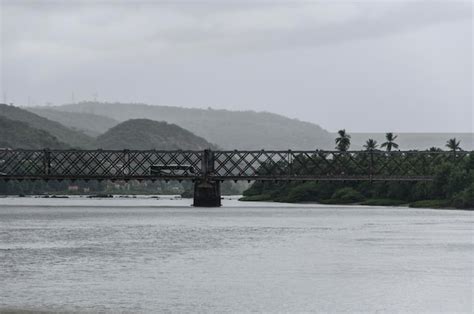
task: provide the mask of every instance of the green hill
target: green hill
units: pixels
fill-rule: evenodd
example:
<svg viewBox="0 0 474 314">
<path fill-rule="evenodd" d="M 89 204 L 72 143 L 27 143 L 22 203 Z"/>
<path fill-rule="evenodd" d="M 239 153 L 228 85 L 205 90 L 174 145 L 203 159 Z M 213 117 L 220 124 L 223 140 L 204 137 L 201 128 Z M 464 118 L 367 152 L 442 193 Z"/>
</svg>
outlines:
<svg viewBox="0 0 474 314">
<path fill-rule="evenodd" d="M 70 129 L 63 125 L 55 121 L 52 121 L 28 111 L 17 107 L 4 104 L 0 104 L 0 116 L 11 120 L 23 122 L 33 128 L 45 131 L 55 137 L 60 141 L 72 147 L 89 148 L 93 147 L 94 139 L 91 137 L 81 132 Z"/>
<path fill-rule="evenodd" d="M 95 137 L 105 132 L 112 127 L 120 123 L 119 121 L 103 116 L 88 113 L 70 112 L 62 111 L 49 107 L 33 107 L 25 109 L 50 120 L 58 122 L 67 127 L 83 132 L 88 135 Z"/>
<path fill-rule="evenodd" d="M 0 148 L 10 148 L 33 149 L 41 149 L 45 148 L 58 149 L 64 149 L 69 147 L 65 144 L 60 142 L 58 139 L 47 132 L 30 126 L 26 123 L 18 121 L 11 120 L 4 117 L 0 116 Z"/>
<path fill-rule="evenodd" d="M 143 118 L 173 123 L 192 132 L 197 135 L 203 137 L 225 149 L 305 149 L 328 148 L 333 146 L 333 136 L 328 132 L 317 125 L 266 112 L 217 110 L 209 109 L 198 109 L 164 106 L 154 106 L 142 104 L 82 102 L 80 103 L 61 106 L 54 108 L 62 111 L 77 112 L 101 115 L 120 121 L 137 118 Z"/>
<path fill-rule="evenodd" d="M 174 150 L 178 149 L 189 150 L 202 150 L 210 147 L 216 148 L 204 139 L 176 125 L 165 122 L 161 122 L 145 119 L 134 119 L 123 122 L 112 128 L 102 135 L 97 138 L 96 147 L 106 149 L 131 149 L 144 150 L 148 149 L 167 150 Z"/>
</svg>

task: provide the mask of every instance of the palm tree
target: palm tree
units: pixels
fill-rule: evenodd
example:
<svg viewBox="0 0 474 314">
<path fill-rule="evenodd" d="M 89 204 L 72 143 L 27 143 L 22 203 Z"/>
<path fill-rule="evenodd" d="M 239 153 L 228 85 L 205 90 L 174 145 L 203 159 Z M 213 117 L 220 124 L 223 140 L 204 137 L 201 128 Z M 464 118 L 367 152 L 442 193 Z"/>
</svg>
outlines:
<svg viewBox="0 0 474 314">
<path fill-rule="evenodd" d="M 339 137 L 335 139 L 336 145 L 336 149 L 340 151 L 346 151 L 349 149 L 350 145 L 350 140 L 351 136 L 350 135 L 346 133 L 345 129 L 341 129 L 343 130 L 339 130 L 338 133 Z"/>
<path fill-rule="evenodd" d="M 390 133 L 386 133 L 386 142 L 382 143 L 381 147 L 386 147 L 386 149 L 389 153 L 393 148 L 397 149 L 399 146 L 398 144 L 394 142 L 395 140 L 398 136 L 393 134 L 394 133 L 388 132 Z"/>
<path fill-rule="evenodd" d="M 372 151 L 376 149 L 378 147 L 377 142 L 377 141 L 372 139 L 368 139 L 366 142 L 366 143 L 363 147 L 368 151 Z"/>
<path fill-rule="evenodd" d="M 456 138 L 452 138 L 447 141 L 446 146 L 447 147 L 454 153 L 459 150 L 461 150 L 460 143 L 460 141 L 457 141 Z"/>
</svg>

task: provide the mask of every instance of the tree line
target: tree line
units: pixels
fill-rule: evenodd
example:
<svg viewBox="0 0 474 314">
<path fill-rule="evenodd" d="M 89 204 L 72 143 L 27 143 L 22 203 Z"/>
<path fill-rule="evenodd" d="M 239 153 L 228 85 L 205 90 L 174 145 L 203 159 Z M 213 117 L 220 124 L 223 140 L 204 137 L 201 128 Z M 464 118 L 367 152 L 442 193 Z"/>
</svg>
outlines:
<svg viewBox="0 0 474 314">
<path fill-rule="evenodd" d="M 351 136 L 347 133 L 345 129 L 342 129 L 337 132 L 338 136 L 335 140 L 336 145 L 335 148 L 339 151 L 348 151 L 350 147 L 351 143 Z M 381 144 L 379 148 L 385 148 L 386 152 L 390 152 L 394 149 L 398 149 L 399 145 L 394 141 L 399 137 L 390 131 L 385 134 L 386 141 Z M 462 150 L 460 146 L 461 141 L 459 141 L 455 138 L 447 139 L 446 146 L 449 150 L 454 152 Z M 366 151 L 372 151 L 377 150 L 379 146 L 377 141 L 370 138 L 365 143 L 363 146 Z M 433 147 L 429 151 L 443 151 L 439 148 Z"/>
<path fill-rule="evenodd" d="M 393 181 L 387 182 L 351 181 L 269 182 L 255 182 L 250 188 L 245 191 L 242 200 L 255 201 L 304 202 L 313 202 L 339 204 L 396 205 L 403 205 L 407 204 L 414 207 L 474 209 L 474 153 L 459 154 L 461 142 L 455 138 L 447 140 L 445 145 L 453 154 L 452 156 L 438 155 L 442 148 L 432 147 L 426 151 L 434 153 L 425 153 L 404 155 L 378 155 L 377 162 L 392 162 L 401 173 L 408 174 L 422 170 L 435 178 L 431 181 L 421 182 L 407 181 L 403 182 Z M 315 167 L 302 167 L 298 171 L 303 171 L 309 174 L 329 174 L 333 171 L 349 174 L 358 174 L 358 171 L 366 171 L 355 166 L 356 162 L 364 165 L 365 154 L 340 155 L 337 160 L 342 161 L 336 165 L 342 169 L 328 168 L 323 155 L 316 154 L 304 165 L 311 165 Z M 398 136 L 390 132 L 385 135 L 385 141 L 380 145 L 373 139 L 368 139 L 363 147 L 367 151 L 383 151 L 392 152 L 400 147 L 396 141 Z M 344 130 L 340 130 L 335 141 L 337 151 L 348 152 L 351 144 L 351 136 Z M 391 170 L 383 167 L 381 175 L 388 174 Z M 417 157 L 426 162 L 420 163 L 416 162 Z M 299 164 L 304 164 L 302 160 L 298 159 Z"/>
</svg>

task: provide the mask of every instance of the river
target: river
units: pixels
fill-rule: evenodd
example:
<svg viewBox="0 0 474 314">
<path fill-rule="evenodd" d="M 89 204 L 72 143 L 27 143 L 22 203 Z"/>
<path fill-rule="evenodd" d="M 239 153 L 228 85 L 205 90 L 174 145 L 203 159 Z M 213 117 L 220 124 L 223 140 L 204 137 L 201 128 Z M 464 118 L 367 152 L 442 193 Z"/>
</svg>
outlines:
<svg viewBox="0 0 474 314">
<path fill-rule="evenodd" d="M 474 218 L 472 212 L 465 211 L 353 206 L 301 205 L 269 203 L 243 203 L 233 199 L 224 200 L 221 208 L 203 209 L 189 206 L 191 200 L 142 198 L 132 199 L 87 199 L 0 198 L 0 310 L 103 312 L 298 312 L 306 311 L 329 312 L 473 312 Z"/>
</svg>

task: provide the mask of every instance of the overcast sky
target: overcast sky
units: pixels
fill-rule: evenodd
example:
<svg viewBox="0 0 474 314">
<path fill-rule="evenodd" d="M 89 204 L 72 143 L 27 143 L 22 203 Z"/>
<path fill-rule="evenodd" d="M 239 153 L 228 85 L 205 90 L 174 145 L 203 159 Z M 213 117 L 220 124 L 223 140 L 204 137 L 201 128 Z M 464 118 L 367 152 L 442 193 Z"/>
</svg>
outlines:
<svg viewBox="0 0 474 314">
<path fill-rule="evenodd" d="M 4 99 L 17 105 L 70 104 L 73 92 L 75 101 L 88 100 L 132 102 L 175 106 L 268 111 L 316 123 L 331 131 L 344 128 L 350 131 L 441 132 L 471 132 L 473 128 L 473 6 L 471 1 L 334 1 L 208 1 L 37 1 L 1 0 L 1 88 Z"/>
</svg>

